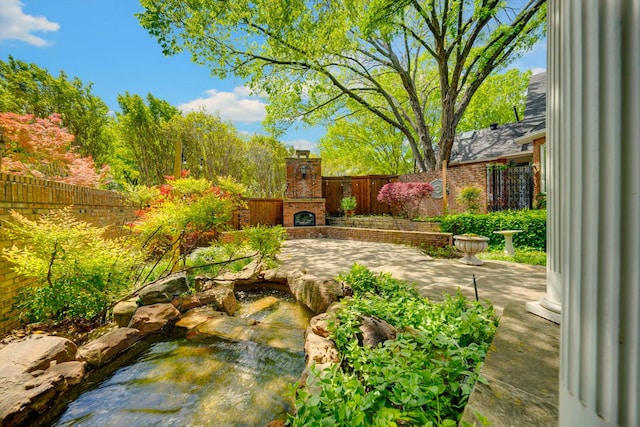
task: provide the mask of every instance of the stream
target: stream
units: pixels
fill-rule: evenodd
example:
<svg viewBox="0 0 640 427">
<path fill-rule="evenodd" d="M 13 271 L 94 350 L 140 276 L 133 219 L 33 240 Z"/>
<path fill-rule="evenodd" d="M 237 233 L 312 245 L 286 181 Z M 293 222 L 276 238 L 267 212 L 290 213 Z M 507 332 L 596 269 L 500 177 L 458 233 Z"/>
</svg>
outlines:
<svg viewBox="0 0 640 427">
<path fill-rule="evenodd" d="M 85 392 L 72 402 L 54 425 L 61 426 L 263 426 L 293 409 L 293 399 L 289 392 L 290 385 L 297 381 L 304 368 L 303 335 L 311 314 L 288 295 L 278 291 L 262 290 L 236 293 L 240 305 L 236 316 L 254 318 L 265 326 L 273 324 L 273 328 L 264 328 L 266 334 L 275 333 L 300 334 L 299 350 L 276 348 L 253 342 L 235 342 L 214 338 L 199 340 L 180 339 L 158 342 L 152 345 L 149 350 L 130 365 L 119 369 L 109 378 L 93 389 Z"/>
</svg>

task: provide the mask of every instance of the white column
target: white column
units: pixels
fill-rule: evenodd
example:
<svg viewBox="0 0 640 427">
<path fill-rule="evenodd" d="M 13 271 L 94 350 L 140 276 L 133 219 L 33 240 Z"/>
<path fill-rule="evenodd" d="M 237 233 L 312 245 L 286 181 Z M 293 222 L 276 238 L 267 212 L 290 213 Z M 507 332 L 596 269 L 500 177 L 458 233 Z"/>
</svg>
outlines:
<svg viewBox="0 0 640 427">
<path fill-rule="evenodd" d="M 548 294 L 562 303 L 560 379 L 560 426 L 640 426 L 640 0 L 548 0 L 548 142 L 549 146 L 548 209 L 549 246 Z"/>
</svg>

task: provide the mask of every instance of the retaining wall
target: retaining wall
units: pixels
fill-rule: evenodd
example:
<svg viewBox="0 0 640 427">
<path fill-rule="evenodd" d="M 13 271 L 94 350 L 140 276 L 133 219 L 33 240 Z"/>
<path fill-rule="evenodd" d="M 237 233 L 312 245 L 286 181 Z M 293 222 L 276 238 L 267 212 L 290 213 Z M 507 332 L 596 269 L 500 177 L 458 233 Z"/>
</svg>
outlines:
<svg viewBox="0 0 640 427">
<path fill-rule="evenodd" d="M 133 219 L 134 208 L 128 205 L 122 196 L 114 192 L 15 175 L 0 174 L 0 219 L 2 223 L 10 218 L 9 210 L 14 210 L 31 219 L 35 219 L 43 214 L 72 205 L 71 210 L 78 219 L 100 227 L 108 227 L 108 234 L 114 236 L 119 234 L 124 223 Z M 32 284 L 32 280 L 14 273 L 9 262 L 0 256 L 0 334 L 18 326 L 16 313 L 12 312 L 13 299 L 19 289 Z M 10 248 L 14 244 L 21 243 L 9 240 L 1 231 L 0 225 L 0 249 Z"/>
</svg>

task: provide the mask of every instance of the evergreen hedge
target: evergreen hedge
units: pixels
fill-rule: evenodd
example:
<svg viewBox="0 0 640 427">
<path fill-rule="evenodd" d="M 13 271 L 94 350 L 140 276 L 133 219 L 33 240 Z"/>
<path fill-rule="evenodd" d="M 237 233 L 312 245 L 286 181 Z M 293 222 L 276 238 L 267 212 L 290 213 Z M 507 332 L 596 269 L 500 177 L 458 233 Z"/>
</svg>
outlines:
<svg viewBox="0 0 640 427">
<path fill-rule="evenodd" d="M 450 232 L 454 235 L 472 233 L 490 238 L 489 246 L 495 249 L 504 248 L 504 237 L 492 232 L 502 230 L 523 230 L 523 232 L 513 235 L 514 247 L 527 247 L 537 250 L 546 251 L 546 210 L 522 210 L 520 211 L 510 211 L 494 212 L 487 214 L 459 214 L 443 216 L 437 219 L 441 224 L 442 232 Z"/>
</svg>

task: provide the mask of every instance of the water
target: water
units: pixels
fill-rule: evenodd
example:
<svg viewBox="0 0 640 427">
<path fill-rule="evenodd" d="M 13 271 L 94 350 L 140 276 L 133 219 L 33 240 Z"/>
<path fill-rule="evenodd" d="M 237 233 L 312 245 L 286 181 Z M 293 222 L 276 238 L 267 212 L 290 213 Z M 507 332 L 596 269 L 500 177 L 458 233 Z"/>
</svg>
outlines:
<svg viewBox="0 0 640 427">
<path fill-rule="evenodd" d="M 84 393 L 70 405 L 55 425 L 64 426 L 263 426 L 273 419 L 281 418 L 292 409 L 292 398 L 287 394 L 289 385 L 297 381 L 304 367 L 304 354 L 302 346 L 296 351 L 250 342 L 234 342 L 210 338 L 205 340 L 192 341 L 184 339 L 154 344 L 148 352 L 131 365 L 117 370 L 112 377 L 94 389 Z M 236 316 L 252 317 L 266 327 L 273 321 L 275 333 L 285 325 L 289 331 L 301 334 L 308 323 L 309 313 L 291 299 L 276 292 L 239 292 L 240 309 Z"/>
</svg>

